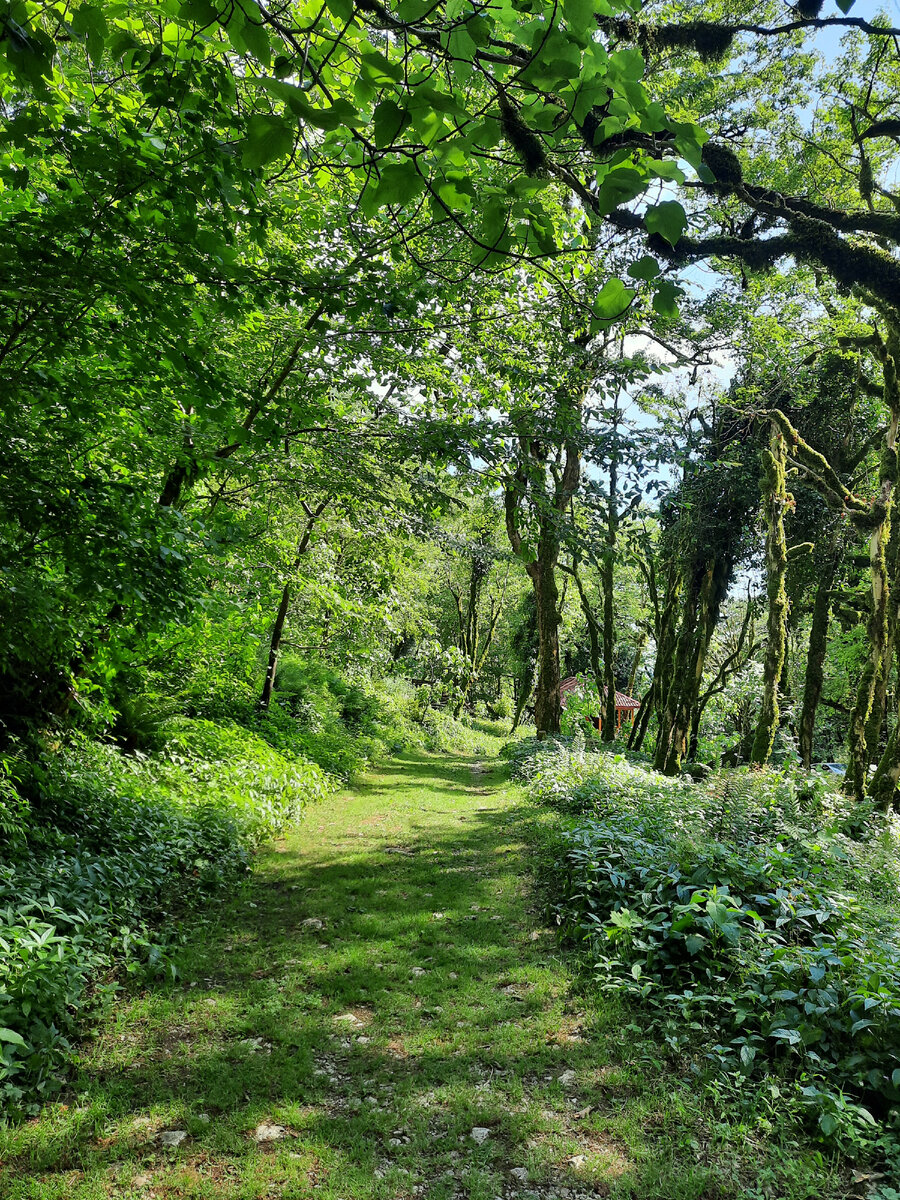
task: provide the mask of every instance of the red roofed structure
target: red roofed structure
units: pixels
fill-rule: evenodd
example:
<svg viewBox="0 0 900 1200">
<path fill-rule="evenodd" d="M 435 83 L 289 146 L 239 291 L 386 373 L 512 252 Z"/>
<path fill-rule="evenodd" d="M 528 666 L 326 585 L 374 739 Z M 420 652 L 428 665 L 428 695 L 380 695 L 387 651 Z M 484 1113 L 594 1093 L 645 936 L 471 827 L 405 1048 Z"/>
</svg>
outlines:
<svg viewBox="0 0 900 1200">
<path fill-rule="evenodd" d="M 629 696 L 616 690 L 615 695 L 616 721 L 617 733 L 620 729 L 624 719 L 633 720 L 634 714 L 640 707 L 640 702 Z M 582 677 L 572 676 L 562 680 L 560 687 L 560 699 L 561 707 L 565 709 L 568 694 L 579 688 L 588 682 Z M 602 727 L 602 714 L 598 714 L 593 720 L 593 724 L 599 731 Z M 603 692 L 603 701 L 605 702 L 606 692 L 604 687 Z"/>
</svg>

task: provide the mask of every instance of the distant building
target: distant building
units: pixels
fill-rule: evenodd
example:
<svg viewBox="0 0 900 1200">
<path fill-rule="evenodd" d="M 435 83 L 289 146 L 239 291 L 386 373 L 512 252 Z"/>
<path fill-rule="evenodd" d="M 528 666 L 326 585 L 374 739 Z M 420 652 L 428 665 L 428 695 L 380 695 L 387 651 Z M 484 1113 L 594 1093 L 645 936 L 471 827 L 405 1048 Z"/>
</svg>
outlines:
<svg viewBox="0 0 900 1200">
<path fill-rule="evenodd" d="M 640 707 L 640 702 L 616 690 L 615 694 L 616 724 L 617 733 L 621 728 L 623 720 L 633 721 L 634 714 Z M 565 709 L 568 695 L 589 682 L 580 676 L 571 676 L 564 679 L 560 685 L 560 699 L 561 707 Z M 602 727 L 602 712 L 592 719 L 593 726 L 599 731 Z M 604 688 L 602 698 L 605 706 L 606 689 Z"/>
</svg>

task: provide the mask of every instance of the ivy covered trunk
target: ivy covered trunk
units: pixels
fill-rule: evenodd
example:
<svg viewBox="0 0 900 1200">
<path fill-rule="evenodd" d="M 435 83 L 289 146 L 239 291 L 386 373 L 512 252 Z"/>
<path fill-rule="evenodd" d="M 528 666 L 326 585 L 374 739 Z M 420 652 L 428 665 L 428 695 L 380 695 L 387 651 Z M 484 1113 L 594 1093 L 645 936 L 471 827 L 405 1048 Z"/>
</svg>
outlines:
<svg viewBox="0 0 900 1200">
<path fill-rule="evenodd" d="M 601 650 L 601 638 L 600 627 L 584 586 L 579 567 L 577 556 L 573 556 L 573 560 L 571 572 L 575 582 L 583 615 L 585 619 L 588 634 L 591 669 L 598 691 L 598 696 L 602 696 L 603 682 L 603 670 Z"/>
<path fill-rule="evenodd" d="M 557 573 L 560 549 L 559 509 L 542 504 L 535 515 L 538 530 L 537 553 L 525 562 L 525 569 L 531 581 L 535 604 L 537 636 L 537 677 L 534 706 L 536 726 L 539 736 L 560 732 L 560 652 L 559 647 L 560 603 Z M 521 495 L 520 487 L 524 472 L 519 471 L 506 493 L 506 518 L 507 530 L 514 552 L 524 558 L 526 553 L 523 540 L 518 530 L 517 511 Z"/>
<path fill-rule="evenodd" d="M 677 774 L 688 746 L 693 715 L 698 699 L 709 646 L 718 621 L 731 573 L 730 564 L 717 556 L 707 562 L 701 574 L 693 576 L 686 589 L 681 624 L 668 678 L 660 681 L 665 694 L 654 762 L 655 768 L 667 774 Z"/>
<path fill-rule="evenodd" d="M 580 445 L 583 392 L 561 391 L 557 396 L 557 434 L 561 436 L 561 443 L 554 447 L 542 438 L 536 437 L 525 416 L 517 426 L 518 460 L 515 470 L 506 482 L 504 498 L 505 525 L 512 552 L 522 561 L 532 584 L 535 603 L 538 640 L 535 721 L 539 736 L 556 733 L 560 730 L 560 653 L 559 649 L 560 601 L 557 579 L 564 517 L 579 486 L 581 474 L 581 452 Z M 523 515 L 536 540 L 530 547 L 523 533 Z"/>
<path fill-rule="evenodd" d="M 642 747 L 649 725 L 650 718 L 654 710 L 657 685 L 655 677 L 651 682 L 649 689 L 643 698 L 634 720 L 627 744 L 627 748 L 639 751 Z"/>
<path fill-rule="evenodd" d="M 606 545 L 601 571 L 603 591 L 603 646 L 604 676 L 602 738 L 604 742 L 614 742 L 617 732 L 616 685 L 614 665 L 615 637 L 614 591 L 615 583 L 615 557 L 618 521 L 617 501 L 618 483 L 618 453 L 614 436 L 613 448 L 610 459 L 607 516 Z M 618 410 L 617 404 L 614 410 L 617 420 Z"/>
<path fill-rule="evenodd" d="M 536 607 L 533 592 L 527 595 L 525 602 L 525 617 L 519 629 L 514 635 L 514 646 L 521 662 L 521 669 L 514 683 L 515 709 L 511 730 L 514 734 L 520 723 L 525 709 L 534 691 L 538 641 L 536 617 Z"/>
<path fill-rule="evenodd" d="M 265 680 L 259 702 L 259 707 L 264 710 L 268 710 L 272 699 L 280 652 L 280 648 L 291 598 L 291 586 L 289 582 L 284 585 L 280 602 L 271 633 Z"/>
<path fill-rule="evenodd" d="M 665 603 L 661 605 L 656 583 L 656 576 L 651 564 L 646 576 L 654 612 L 654 632 L 657 648 L 652 681 L 635 718 L 628 741 L 628 749 L 641 750 L 652 717 L 655 712 L 661 727 L 664 692 L 672 673 L 672 663 L 676 641 L 675 637 L 677 604 L 680 597 L 683 579 L 680 573 L 670 578 L 666 593 Z"/>
<path fill-rule="evenodd" d="M 785 582 L 788 558 L 784 521 L 784 513 L 792 499 L 786 491 L 787 449 L 785 439 L 777 427 L 773 425 L 768 448 L 761 452 L 762 468 L 763 513 L 766 526 L 766 545 L 765 550 L 768 610 L 767 627 L 767 644 L 764 662 L 763 690 L 762 703 L 749 760 L 756 765 L 764 765 L 769 759 L 779 721 L 779 685 L 785 660 L 789 606 Z"/>
<path fill-rule="evenodd" d="M 883 368 L 885 402 L 892 414 L 882 453 L 881 475 L 883 491 L 886 479 L 896 484 L 897 464 L 896 438 L 900 411 L 900 329 L 891 325 L 887 342 L 878 345 Z M 875 803 L 886 810 L 895 804 L 900 773 L 900 711 L 898 711 L 894 727 L 874 774 L 870 790 Z M 900 552 L 894 559 L 893 595 L 890 602 L 895 626 L 900 595 Z M 886 604 L 884 639 L 886 647 L 892 632 L 895 645 L 897 644 L 896 629 L 890 630 Z M 887 653 L 881 658 L 887 674 Z M 885 549 L 882 545 L 882 565 L 884 565 Z"/>
<path fill-rule="evenodd" d="M 558 556 L 558 540 L 555 546 L 555 554 L 542 535 L 542 548 L 547 557 L 529 567 L 536 603 L 538 636 L 538 670 L 535 694 L 535 723 L 539 735 L 559 733 L 561 707 L 560 703 L 559 594 L 556 576 L 556 560 Z"/>
<path fill-rule="evenodd" d="M 897 471 L 897 455 L 896 444 L 900 403 L 897 393 L 896 359 L 887 353 L 884 357 L 885 393 L 891 408 L 891 417 L 884 437 L 879 472 L 879 492 L 869 520 L 869 558 L 871 582 L 870 610 L 867 622 L 868 653 L 858 688 L 850 722 L 848 766 L 844 790 L 859 802 L 865 798 L 869 757 L 867 729 L 879 676 L 886 659 L 889 628 L 888 614 L 889 592 L 886 551 L 889 540 L 893 494 Z M 883 791 L 891 769 L 876 772 L 878 787 Z"/>
<path fill-rule="evenodd" d="M 825 560 L 814 601 L 810 628 L 804 687 L 799 726 L 799 749 L 802 763 L 806 770 L 810 768 L 813 754 L 815 722 L 823 685 L 832 598 L 831 594 L 840 560 L 839 554 L 835 552 Z"/>
</svg>

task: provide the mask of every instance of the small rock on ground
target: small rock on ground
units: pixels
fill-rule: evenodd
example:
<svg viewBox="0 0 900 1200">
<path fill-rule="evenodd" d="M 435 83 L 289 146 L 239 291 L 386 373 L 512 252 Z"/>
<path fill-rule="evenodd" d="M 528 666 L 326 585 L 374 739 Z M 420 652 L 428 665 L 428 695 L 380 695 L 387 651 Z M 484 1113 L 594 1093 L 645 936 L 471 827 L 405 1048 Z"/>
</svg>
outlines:
<svg viewBox="0 0 900 1200">
<path fill-rule="evenodd" d="M 287 1136 L 287 1130 L 284 1126 L 267 1122 L 262 1122 L 254 1131 L 252 1135 L 254 1141 L 258 1143 L 264 1143 L 279 1140 Z"/>
<path fill-rule="evenodd" d="M 160 1133 L 158 1139 L 163 1146 L 178 1147 L 181 1143 L 185 1141 L 188 1135 L 186 1131 L 182 1130 L 169 1130 Z"/>
</svg>

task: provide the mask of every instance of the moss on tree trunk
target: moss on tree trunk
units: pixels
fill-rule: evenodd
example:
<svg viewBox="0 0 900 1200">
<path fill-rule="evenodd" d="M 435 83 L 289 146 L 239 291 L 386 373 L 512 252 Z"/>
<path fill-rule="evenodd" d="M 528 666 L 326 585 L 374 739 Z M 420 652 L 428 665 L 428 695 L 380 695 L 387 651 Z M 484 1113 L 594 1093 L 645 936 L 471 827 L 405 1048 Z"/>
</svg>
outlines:
<svg viewBox="0 0 900 1200">
<path fill-rule="evenodd" d="M 831 593 L 840 559 L 836 551 L 826 558 L 814 601 L 809 637 L 804 687 L 799 726 L 799 748 L 803 767 L 810 769 L 814 743 L 815 720 L 823 686 L 831 608 Z"/>
<path fill-rule="evenodd" d="M 785 581 L 788 559 L 784 520 L 785 511 L 791 500 L 786 489 L 787 448 L 785 440 L 778 428 L 773 425 L 768 448 L 761 451 L 762 469 L 763 514 L 766 526 L 766 558 L 768 608 L 767 627 L 767 646 L 765 655 L 762 703 L 749 760 L 756 765 L 764 765 L 769 759 L 779 719 L 779 685 L 785 660 L 789 606 Z"/>
</svg>

